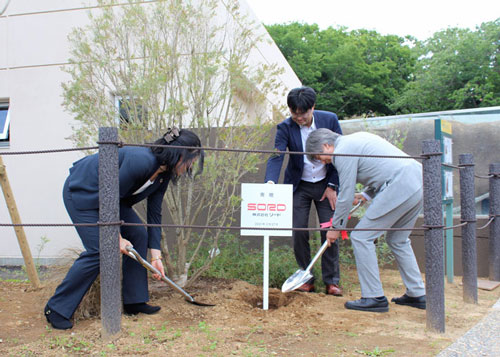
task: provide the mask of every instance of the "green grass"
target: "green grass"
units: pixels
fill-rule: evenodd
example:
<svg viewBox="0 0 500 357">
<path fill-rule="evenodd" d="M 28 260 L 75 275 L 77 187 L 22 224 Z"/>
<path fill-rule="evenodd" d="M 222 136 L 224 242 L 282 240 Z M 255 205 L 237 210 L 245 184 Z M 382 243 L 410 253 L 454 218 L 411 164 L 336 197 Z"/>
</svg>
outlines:
<svg viewBox="0 0 500 357">
<path fill-rule="evenodd" d="M 228 279 L 240 279 L 256 285 L 262 284 L 263 268 L 263 252 L 259 249 L 250 249 L 246 243 L 238 240 L 236 236 L 227 235 L 220 249 L 220 253 L 213 262 L 209 269 L 204 274 L 204 276 Z M 282 283 L 292 274 L 298 269 L 291 247 L 284 246 L 274 247 L 271 244 L 269 256 L 269 287 L 281 288 Z M 193 269 L 196 270 L 202 263 L 202 259 L 206 259 L 206 257 L 202 257 L 193 263 Z"/>
<path fill-rule="evenodd" d="M 371 351 L 356 350 L 357 353 L 368 356 L 376 357 L 380 356 L 384 356 L 390 353 L 394 353 L 396 351 L 392 349 L 385 350 L 381 350 L 377 347 L 375 347 L 375 349 Z"/>
<path fill-rule="evenodd" d="M 261 285 L 263 277 L 263 249 L 249 248 L 249 242 L 231 234 L 226 234 L 221 241 L 220 248 L 220 254 L 215 258 L 210 267 L 203 275 L 209 277 L 228 279 L 239 279 L 255 285 Z M 269 255 L 269 286 L 279 289 L 289 276 L 299 269 L 297 265 L 292 247 L 288 245 L 276 245 L 271 240 Z M 339 255 L 341 279 L 341 284 L 345 290 L 351 290 L 357 282 L 353 280 L 345 273 L 355 266 L 355 259 L 350 240 L 340 240 L 339 245 Z M 383 236 L 378 241 L 376 249 L 380 267 L 390 263 L 394 258 Z M 321 264 L 319 260 L 313 268 L 312 272 L 316 279 L 315 283 L 316 291 L 324 291 L 324 284 L 321 278 Z M 312 257 L 318 251 L 321 245 L 319 232 L 315 232 L 311 235 L 310 244 Z M 208 249 L 204 249 L 207 253 L 195 260 L 191 268 L 195 272 L 208 257 Z"/>
</svg>

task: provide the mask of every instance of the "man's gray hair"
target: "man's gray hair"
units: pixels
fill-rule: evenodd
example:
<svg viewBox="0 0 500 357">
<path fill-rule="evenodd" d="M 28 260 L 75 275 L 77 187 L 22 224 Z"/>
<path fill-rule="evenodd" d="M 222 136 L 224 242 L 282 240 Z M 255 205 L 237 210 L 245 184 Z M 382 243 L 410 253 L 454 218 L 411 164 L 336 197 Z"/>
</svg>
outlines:
<svg viewBox="0 0 500 357">
<path fill-rule="evenodd" d="M 319 153 L 323 152 L 323 144 L 334 145 L 335 142 L 340 135 L 337 133 L 325 128 L 320 128 L 310 133 L 307 139 L 306 144 L 306 152 Z M 309 160 L 314 161 L 316 160 L 315 157 L 317 155 L 308 154 L 307 156 Z"/>
</svg>

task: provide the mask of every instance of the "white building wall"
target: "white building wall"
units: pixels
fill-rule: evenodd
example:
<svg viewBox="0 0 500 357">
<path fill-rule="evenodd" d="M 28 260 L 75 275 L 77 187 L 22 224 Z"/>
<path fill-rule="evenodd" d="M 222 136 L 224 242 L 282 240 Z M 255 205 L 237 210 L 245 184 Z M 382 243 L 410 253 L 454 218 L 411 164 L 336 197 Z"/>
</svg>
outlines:
<svg viewBox="0 0 500 357">
<path fill-rule="evenodd" d="M 72 147 L 72 143 L 67 139 L 72 132 L 71 125 L 75 123 L 71 115 L 62 109 L 62 83 L 70 78 L 61 68 L 69 61 L 69 46 L 67 37 L 72 28 L 86 25 L 88 7 L 83 6 L 83 0 L 11 0 L 6 10 L 0 17 L 0 101 L 9 100 L 10 126 L 10 143 L 8 147 L 0 147 L 0 154 L 16 151 L 41 150 Z M 37 155 L 6 155 L 2 156 L 21 218 L 24 223 L 70 223 L 62 199 L 62 187 L 72 162 L 83 156 L 82 151 Z M 66 248 L 80 248 L 81 244 L 73 227 L 24 227 L 34 259 L 40 256 L 42 264 L 61 256 Z M 286 70 L 280 77 L 283 93 L 301 84 L 275 44 L 271 41 L 264 44 L 252 54 L 251 62 L 277 63 Z M 0 265 L 22 264 L 22 256 L 13 227 L 0 227 Z M 0 198 L 0 223 L 12 223 L 2 194 Z M 268 96 L 268 109 L 285 104 L 285 95 Z M 244 0 L 240 0 L 243 11 L 258 21 Z M 47 237 L 49 241 L 40 252 L 41 237 Z M 85 1 L 86 4 L 96 4 L 96 1 Z M 0 0 L 1 9 L 6 0 Z M 267 34 L 262 25 L 259 30 Z"/>
</svg>

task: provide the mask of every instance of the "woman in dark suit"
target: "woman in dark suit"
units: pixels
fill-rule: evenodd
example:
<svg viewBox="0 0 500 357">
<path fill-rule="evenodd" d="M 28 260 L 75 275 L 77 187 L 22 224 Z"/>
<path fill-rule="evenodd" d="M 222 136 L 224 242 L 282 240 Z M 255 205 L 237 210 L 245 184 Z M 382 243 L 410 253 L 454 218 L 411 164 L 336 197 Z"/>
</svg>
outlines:
<svg viewBox="0 0 500 357">
<path fill-rule="evenodd" d="M 128 223 L 143 223 L 131 206 L 147 198 L 147 224 L 161 224 L 163 198 L 170 181 L 175 182 L 183 174 L 191 175 L 193 164 L 198 161 L 198 173 L 202 171 L 204 152 L 200 149 L 152 147 L 124 147 L 119 150 L 119 177 L 120 219 Z M 99 228 L 95 226 L 85 227 L 75 227 L 86 250 L 77 258 L 64 279 L 46 305 L 44 312 L 48 322 L 56 329 L 68 329 L 72 327 L 71 318 L 81 301 L 99 273 Z M 99 218 L 98 154 L 94 154 L 75 162 L 65 183 L 63 193 L 65 206 L 73 223 L 97 223 Z M 146 313 L 151 314 L 158 312 L 160 307 L 147 304 L 149 298 L 148 289 L 147 272 L 143 267 L 128 256 L 124 256 L 122 267 L 123 272 L 122 293 L 125 313 L 130 314 Z M 149 247 L 152 265 L 164 275 L 164 269 L 161 259 L 161 228 L 157 227 L 123 226 L 120 230 L 120 251 L 126 255 L 126 246 L 132 245 L 138 253 L 145 257 Z M 193 147 L 201 147 L 201 142 L 197 135 L 190 131 L 172 128 L 154 144 Z M 157 279 L 162 278 L 157 275 L 152 276 Z"/>
</svg>

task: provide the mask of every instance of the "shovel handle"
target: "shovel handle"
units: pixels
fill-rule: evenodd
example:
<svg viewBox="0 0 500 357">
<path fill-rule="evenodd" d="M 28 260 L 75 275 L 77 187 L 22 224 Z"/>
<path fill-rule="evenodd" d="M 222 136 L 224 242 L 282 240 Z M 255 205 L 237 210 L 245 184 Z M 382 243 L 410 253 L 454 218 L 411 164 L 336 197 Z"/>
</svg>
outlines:
<svg viewBox="0 0 500 357">
<path fill-rule="evenodd" d="M 127 255 L 138 262 L 144 267 L 150 271 L 161 276 L 161 280 L 165 282 L 175 290 L 181 294 L 191 302 L 195 302 L 193 297 L 192 297 L 180 287 L 167 277 L 161 274 L 161 272 L 144 259 L 142 257 L 132 246 L 127 246 Z"/>
<path fill-rule="evenodd" d="M 321 255 L 323 254 L 328 247 L 328 240 L 325 240 L 325 241 L 322 245 L 305 270 L 310 272 L 312 268 Z M 362 205 L 362 201 L 361 201 L 353 207 L 350 211 L 349 214 L 351 214 L 355 211 Z"/>
<path fill-rule="evenodd" d="M 325 240 L 325 241 L 322 245 L 305 270 L 310 272 L 312 268 L 321 255 L 323 254 L 328 247 L 328 240 Z"/>
</svg>

